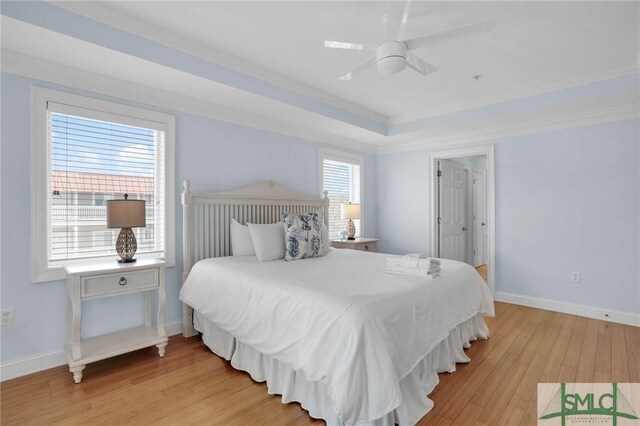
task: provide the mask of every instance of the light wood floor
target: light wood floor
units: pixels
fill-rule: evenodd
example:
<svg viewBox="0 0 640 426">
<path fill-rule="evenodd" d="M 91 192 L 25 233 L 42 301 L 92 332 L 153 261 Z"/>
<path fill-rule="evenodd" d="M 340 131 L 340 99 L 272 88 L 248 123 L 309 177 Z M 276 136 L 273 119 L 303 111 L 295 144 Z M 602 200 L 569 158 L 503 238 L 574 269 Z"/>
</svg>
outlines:
<svg viewBox="0 0 640 426">
<path fill-rule="evenodd" d="M 485 282 L 488 282 L 488 269 L 487 265 L 482 265 L 475 268 Z"/>
<path fill-rule="evenodd" d="M 43 424 L 86 425 L 214 424 L 235 425 L 264 424 L 322 424 L 313 420 L 296 404 L 282 404 L 277 396 L 267 395 L 265 385 L 253 382 L 247 374 L 236 371 L 226 362 L 211 354 L 197 338 L 186 339 L 177 336 L 170 339 L 165 358 L 159 359 L 155 347 L 86 366 L 82 383 L 75 386 L 67 367 L 60 367 L 2 383 L 0 424 L 4 425 Z M 490 340 L 475 342 L 467 351 L 473 362 L 460 365 L 454 374 L 440 374 L 440 383 L 431 396 L 436 406 L 419 424 L 535 425 L 536 383 L 541 382 L 640 382 L 640 328 L 621 325 L 502 303 L 496 303 L 497 316 L 486 320 L 491 332 Z"/>
</svg>

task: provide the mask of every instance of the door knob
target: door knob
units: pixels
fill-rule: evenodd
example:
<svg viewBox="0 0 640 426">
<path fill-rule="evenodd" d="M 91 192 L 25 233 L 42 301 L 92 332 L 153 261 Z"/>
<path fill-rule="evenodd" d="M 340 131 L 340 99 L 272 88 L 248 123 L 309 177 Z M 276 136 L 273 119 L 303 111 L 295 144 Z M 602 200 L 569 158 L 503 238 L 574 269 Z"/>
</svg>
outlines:
<svg viewBox="0 0 640 426">
<path fill-rule="evenodd" d="M 486 225 L 483 221 L 481 224 L 481 226 L 485 226 Z"/>
<path fill-rule="evenodd" d="M 462 227 L 462 231 L 466 231 L 469 229 L 466 227 Z"/>
</svg>

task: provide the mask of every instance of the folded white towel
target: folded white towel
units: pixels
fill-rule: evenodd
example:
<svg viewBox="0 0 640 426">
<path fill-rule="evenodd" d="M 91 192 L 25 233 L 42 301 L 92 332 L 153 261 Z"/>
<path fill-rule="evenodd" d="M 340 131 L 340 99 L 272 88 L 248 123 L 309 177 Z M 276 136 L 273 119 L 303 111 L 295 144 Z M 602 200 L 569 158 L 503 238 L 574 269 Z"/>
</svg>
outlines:
<svg viewBox="0 0 640 426">
<path fill-rule="evenodd" d="M 388 269 L 384 272 L 391 274 L 405 275 L 421 277 L 430 278 L 435 278 L 439 276 L 439 272 L 435 273 L 430 273 L 428 272 L 426 273 L 423 271 L 415 269 L 409 270 L 398 270 Z"/>
<path fill-rule="evenodd" d="M 415 253 L 411 253 L 404 256 L 399 257 L 387 258 L 387 262 L 389 265 L 389 262 L 399 265 L 407 267 L 418 267 L 421 259 L 419 254 Z"/>
<path fill-rule="evenodd" d="M 440 259 L 422 257 L 422 259 L 419 254 L 409 254 L 409 255 L 398 257 L 387 258 L 385 272 L 393 274 L 401 274 L 434 278 L 440 275 Z"/>
<path fill-rule="evenodd" d="M 433 269 L 438 268 L 439 270 L 441 264 L 439 259 L 433 258 L 425 258 L 427 257 L 420 258 L 418 254 L 410 254 L 405 256 L 399 257 L 395 257 L 387 258 L 386 261 L 387 266 L 391 266 L 405 268 L 418 268 Z"/>
<path fill-rule="evenodd" d="M 440 267 L 436 266 L 430 266 L 426 265 L 417 267 L 407 267 L 403 265 L 399 264 L 391 263 L 387 263 L 386 268 L 387 269 L 402 271 L 413 271 L 417 273 L 420 272 L 424 273 L 436 271 L 440 271 Z"/>
</svg>

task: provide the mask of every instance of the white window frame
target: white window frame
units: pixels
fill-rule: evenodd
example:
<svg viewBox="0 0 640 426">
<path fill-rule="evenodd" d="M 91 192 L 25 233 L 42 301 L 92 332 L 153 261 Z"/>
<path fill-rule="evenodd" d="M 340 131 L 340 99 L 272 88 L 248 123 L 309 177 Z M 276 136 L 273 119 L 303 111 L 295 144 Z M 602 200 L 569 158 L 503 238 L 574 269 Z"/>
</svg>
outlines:
<svg viewBox="0 0 640 426">
<path fill-rule="evenodd" d="M 49 89 L 33 86 L 32 91 L 31 178 L 31 282 L 45 282 L 62 279 L 66 276 L 62 266 L 49 266 L 48 257 L 48 191 L 49 168 L 47 126 L 47 102 L 53 102 L 94 111 L 106 117 L 111 114 L 131 121 L 140 120 L 158 122 L 164 127 L 165 135 L 165 200 L 164 259 L 168 268 L 175 265 L 175 117 L 171 115 Z M 88 263 L 115 259 L 114 255 L 95 258 L 74 260 L 69 264 Z"/>
<path fill-rule="evenodd" d="M 364 157 L 360 155 L 348 152 L 324 148 L 319 148 L 318 162 L 319 166 L 318 174 L 319 178 L 319 192 L 323 197 L 324 185 L 324 169 L 323 164 L 325 159 L 333 161 L 341 162 L 356 165 L 360 167 L 360 220 L 360 230 L 361 234 L 357 237 L 362 238 L 365 231 L 365 218 L 364 207 L 365 203 L 364 198 L 364 182 L 365 178 L 364 161 Z M 328 196 L 331 200 L 331 195 L 329 192 Z"/>
</svg>

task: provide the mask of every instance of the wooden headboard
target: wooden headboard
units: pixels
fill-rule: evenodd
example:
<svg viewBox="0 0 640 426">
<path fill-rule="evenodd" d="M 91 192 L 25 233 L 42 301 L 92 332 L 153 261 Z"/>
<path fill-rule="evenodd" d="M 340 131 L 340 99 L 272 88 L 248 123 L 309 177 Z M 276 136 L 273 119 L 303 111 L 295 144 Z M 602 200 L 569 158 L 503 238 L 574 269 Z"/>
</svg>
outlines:
<svg viewBox="0 0 640 426">
<path fill-rule="evenodd" d="M 325 190 L 323 199 L 305 196 L 272 181 L 263 182 L 247 187 L 225 192 L 191 194 L 190 189 L 190 182 L 185 180 L 182 196 L 183 212 L 183 264 L 182 283 L 186 280 L 193 264 L 202 259 L 231 255 L 230 232 L 231 220 L 235 218 L 239 223 L 274 223 L 279 221 L 283 212 L 304 213 L 322 208 L 324 212 L 324 221 L 328 228 L 329 199 Z M 183 335 L 187 338 L 196 334 L 193 324 L 193 309 L 189 306 L 183 303 Z"/>
</svg>

